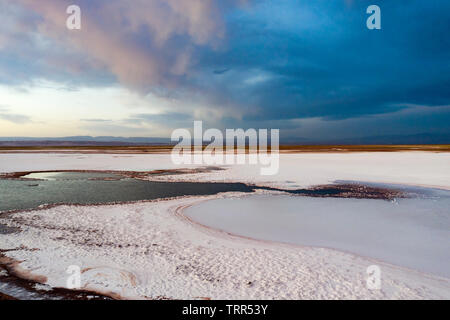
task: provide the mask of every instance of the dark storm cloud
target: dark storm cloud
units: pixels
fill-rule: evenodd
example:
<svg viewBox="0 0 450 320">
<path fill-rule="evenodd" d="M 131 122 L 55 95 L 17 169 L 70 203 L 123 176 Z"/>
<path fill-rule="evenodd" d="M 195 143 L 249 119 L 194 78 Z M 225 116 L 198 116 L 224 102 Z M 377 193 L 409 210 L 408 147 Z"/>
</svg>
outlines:
<svg viewBox="0 0 450 320">
<path fill-rule="evenodd" d="M 311 1 L 295 2 L 280 1 L 275 4 L 260 3 L 254 7 L 251 15 L 239 14 L 230 17 L 229 30 L 232 37 L 228 51 L 215 55 L 207 54 L 203 57 L 204 67 L 214 68 L 225 66 L 234 70 L 221 77 L 206 76 L 217 86 L 209 85 L 223 101 L 249 106 L 259 111 L 255 114 L 248 113 L 245 119 L 285 119 L 303 117 L 323 117 L 327 119 L 343 119 L 369 114 L 377 114 L 393 112 L 402 108 L 402 104 L 412 103 L 432 105 L 447 104 L 450 100 L 450 43 L 447 33 L 450 28 L 450 4 L 445 1 L 410 1 L 406 3 L 401 1 L 378 1 L 382 14 L 382 30 L 368 30 L 365 25 L 366 17 L 365 10 L 371 1 L 356 1 L 348 7 L 340 5 L 338 1 Z M 253 77 L 255 81 L 242 81 Z"/>
</svg>

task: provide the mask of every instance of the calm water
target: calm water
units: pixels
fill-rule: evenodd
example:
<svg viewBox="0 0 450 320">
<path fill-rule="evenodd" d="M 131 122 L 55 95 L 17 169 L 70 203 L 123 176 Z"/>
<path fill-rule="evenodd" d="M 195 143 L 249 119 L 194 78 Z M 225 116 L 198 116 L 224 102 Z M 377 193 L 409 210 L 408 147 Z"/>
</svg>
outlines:
<svg viewBox="0 0 450 320">
<path fill-rule="evenodd" d="M 293 190 L 281 190 L 268 187 L 250 186 L 240 183 L 206 183 L 154 182 L 128 178 L 118 174 L 98 172 L 40 172 L 24 175 L 22 180 L 6 179 L 0 179 L 0 211 L 31 209 L 46 204 L 66 203 L 71 204 L 93 204 L 147 200 L 170 197 L 194 195 L 209 195 L 224 192 L 251 192 L 256 189 L 274 190 L 283 191 L 293 194 L 312 194 L 321 195 L 325 192 L 333 195 L 339 191 L 332 188 L 312 191 L 303 189 Z"/>
<path fill-rule="evenodd" d="M 208 195 L 231 191 L 252 192 L 252 188 L 244 184 L 236 183 L 171 183 L 145 181 L 129 178 L 124 178 L 118 175 L 102 173 L 87 173 L 69 172 L 59 173 L 36 173 L 24 177 L 43 180 L 0 180 L 0 211 L 30 209 L 45 204 L 67 203 L 72 204 L 89 204 L 149 200 L 168 197 L 195 195 Z"/>
<path fill-rule="evenodd" d="M 450 278 L 450 192 L 439 190 L 432 192 L 428 191 L 428 196 L 391 201 L 364 199 L 318 198 L 278 195 L 251 195 L 241 198 L 217 199 L 204 202 L 185 210 L 185 214 L 199 223 L 235 234 L 258 239 L 283 242 L 303 245 L 334 248 L 389 262 L 398 265 L 436 274 Z"/>
</svg>

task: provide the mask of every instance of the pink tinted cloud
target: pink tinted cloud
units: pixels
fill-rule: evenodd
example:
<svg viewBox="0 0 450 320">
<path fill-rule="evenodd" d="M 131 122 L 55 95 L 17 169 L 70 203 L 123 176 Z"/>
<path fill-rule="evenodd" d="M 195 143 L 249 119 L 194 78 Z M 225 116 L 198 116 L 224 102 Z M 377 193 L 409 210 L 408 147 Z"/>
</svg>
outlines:
<svg viewBox="0 0 450 320">
<path fill-rule="evenodd" d="M 121 83 L 140 90 L 146 90 L 153 86 L 173 87 L 181 76 L 187 73 L 192 63 L 192 51 L 197 47 L 215 48 L 223 40 L 225 33 L 222 8 L 218 1 L 206 0 L 145 0 L 123 1 L 119 0 L 97 1 L 80 0 L 76 2 L 81 8 L 82 30 L 67 30 L 66 25 L 67 14 L 66 9 L 74 1 L 62 0 L 18 0 L 17 3 L 39 15 L 38 32 L 55 39 L 58 43 L 92 57 L 94 68 L 108 69 Z"/>
</svg>

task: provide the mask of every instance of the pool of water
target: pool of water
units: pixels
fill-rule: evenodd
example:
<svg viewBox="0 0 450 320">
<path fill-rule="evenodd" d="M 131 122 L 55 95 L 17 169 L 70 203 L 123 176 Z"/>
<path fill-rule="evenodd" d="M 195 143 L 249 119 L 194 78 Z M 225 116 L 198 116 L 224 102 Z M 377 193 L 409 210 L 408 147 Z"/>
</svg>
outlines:
<svg viewBox="0 0 450 320">
<path fill-rule="evenodd" d="M 31 173 L 22 177 L 22 178 L 29 179 L 55 180 L 79 180 L 100 179 L 120 179 L 124 177 L 117 174 L 98 172 L 37 172 L 35 173 Z"/>
<path fill-rule="evenodd" d="M 238 183 L 199 183 L 153 182 L 134 179 L 112 174 L 94 173 L 66 172 L 61 173 L 53 172 L 34 173 L 24 177 L 29 179 L 18 180 L 8 179 L 0 180 L 0 211 L 31 209 L 46 204 L 66 203 L 71 204 L 89 204 L 136 201 L 180 196 L 197 195 L 209 195 L 224 192 L 253 192 L 252 188 L 244 184 Z"/>
<path fill-rule="evenodd" d="M 403 266 L 443 276 L 450 277 L 450 192 L 439 190 L 432 192 L 428 191 L 426 196 L 408 199 L 398 199 L 394 201 L 361 199 L 329 198 L 318 198 L 282 195 L 251 195 L 240 198 L 218 199 L 204 202 L 187 209 L 184 213 L 193 220 L 205 225 L 235 234 L 253 238 L 302 245 L 332 248 L 382 260 L 396 265 Z"/>
</svg>

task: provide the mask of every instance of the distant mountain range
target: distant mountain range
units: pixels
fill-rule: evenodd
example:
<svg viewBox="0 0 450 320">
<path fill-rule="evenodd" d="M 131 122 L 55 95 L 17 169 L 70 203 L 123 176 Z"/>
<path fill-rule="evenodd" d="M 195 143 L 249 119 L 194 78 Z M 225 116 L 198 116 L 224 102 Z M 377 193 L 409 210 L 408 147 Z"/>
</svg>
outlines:
<svg viewBox="0 0 450 320">
<path fill-rule="evenodd" d="M 0 137 L 0 146 L 101 146 L 154 145 L 167 145 L 174 144 L 169 138 L 157 137 L 125 137 L 103 136 L 96 137 L 88 136 L 70 136 L 68 137 Z M 450 133 L 446 134 L 433 134 L 423 133 L 412 135 L 396 135 L 374 136 L 339 139 L 310 139 L 298 137 L 281 138 L 280 144 L 291 145 L 372 145 L 383 144 L 387 145 L 404 144 L 450 144 Z"/>
<path fill-rule="evenodd" d="M 76 146 L 100 146 L 98 145 L 106 146 L 143 145 L 166 145 L 171 144 L 170 138 L 164 138 L 152 137 L 148 138 L 142 137 L 124 137 L 102 136 L 97 137 L 87 136 L 71 136 L 69 137 L 41 137 L 37 138 L 33 137 L 0 137 L 0 146 Z"/>
</svg>

